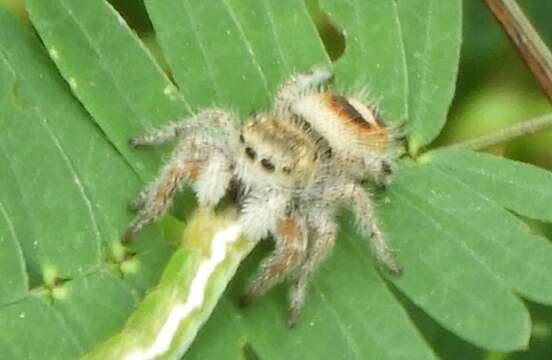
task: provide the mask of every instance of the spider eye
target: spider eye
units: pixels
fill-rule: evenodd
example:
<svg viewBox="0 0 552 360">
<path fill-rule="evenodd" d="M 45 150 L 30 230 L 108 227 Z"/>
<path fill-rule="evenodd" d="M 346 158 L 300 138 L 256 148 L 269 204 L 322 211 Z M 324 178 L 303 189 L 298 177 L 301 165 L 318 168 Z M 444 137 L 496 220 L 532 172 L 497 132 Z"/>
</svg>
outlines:
<svg viewBox="0 0 552 360">
<path fill-rule="evenodd" d="M 240 134 L 239 139 L 241 143 L 244 143 L 245 141 L 243 135 L 244 134 Z"/>
<path fill-rule="evenodd" d="M 313 156 L 313 159 L 311 160 L 315 161 L 317 160 L 319 156 L 318 151 L 316 151 Z"/>
<path fill-rule="evenodd" d="M 274 171 L 275 167 L 273 163 L 270 160 L 266 159 L 262 159 L 261 161 L 261 165 L 262 165 L 264 169 L 271 172 Z"/>
<path fill-rule="evenodd" d="M 245 153 L 249 159 L 254 160 L 256 157 L 256 152 L 250 147 L 246 147 L 245 149 Z"/>
<path fill-rule="evenodd" d="M 283 173 L 288 174 L 292 173 L 291 172 L 291 168 L 287 166 L 284 166 L 282 169 Z"/>
<path fill-rule="evenodd" d="M 383 162 L 381 166 L 382 166 L 382 170 L 383 174 L 387 175 L 391 175 L 393 171 L 391 166 L 392 165 L 387 162 Z"/>
</svg>

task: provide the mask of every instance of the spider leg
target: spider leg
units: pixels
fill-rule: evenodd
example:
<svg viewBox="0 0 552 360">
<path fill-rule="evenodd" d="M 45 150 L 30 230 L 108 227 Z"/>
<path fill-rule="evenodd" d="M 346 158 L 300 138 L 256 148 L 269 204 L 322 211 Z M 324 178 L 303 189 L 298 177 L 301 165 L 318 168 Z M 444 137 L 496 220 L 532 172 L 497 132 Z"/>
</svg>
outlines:
<svg viewBox="0 0 552 360">
<path fill-rule="evenodd" d="M 230 185 L 230 183 L 233 177 L 233 164 L 220 150 L 216 149 L 212 153 L 202 169 L 194 180 L 193 185 L 197 198 L 200 207 L 207 207 L 211 208 L 215 207 L 218 203 L 225 195 Z"/>
<path fill-rule="evenodd" d="M 326 212 L 314 212 L 314 216 L 309 216 L 308 223 L 308 229 L 312 243 L 308 251 L 307 258 L 299 269 L 297 278 L 290 289 L 290 304 L 288 314 L 288 327 L 294 327 L 304 305 L 308 284 L 313 274 L 319 266 L 333 246 L 335 242 L 336 232 L 336 225 L 332 215 Z"/>
<path fill-rule="evenodd" d="M 235 128 L 235 123 L 231 114 L 221 110 L 214 109 L 204 111 L 193 117 L 179 120 L 178 122 L 172 123 L 162 128 L 153 130 L 142 135 L 129 139 L 129 145 L 133 147 L 155 145 L 162 144 L 181 136 L 196 132 L 209 127 Z"/>
<path fill-rule="evenodd" d="M 275 108 L 277 112 L 282 111 L 289 111 L 291 104 L 299 97 L 308 93 L 333 79 L 333 74 L 328 69 L 322 68 L 315 68 L 310 71 L 294 75 L 288 80 L 282 84 L 278 91 L 276 98 Z"/>
<path fill-rule="evenodd" d="M 142 209 L 145 205 L 147 198 L 149 188 L 145 188 L 132 200 L 128 203 L 128 206 L 127 206 L 130 211 L 137 211 Z"/>
<path fill-rule="evenodd" d="M 128 209 L 132 211 L 142 210 L 146 204 L 151 200 L 152 193 L 156 187 L 162 186 L 161 179 L 167 176 L 167 173 L 171 171 L 172 168 L 187 167 L 186 162 L 199 160 L 204 161 L 208 159 L 209 151 L 212 151 L 207 140 L 203 139 L 200 132 L 187 138 L 181 139 L 177 146 L 170 157 L 171 160 L 165 165 L 156 181 L 150 184 L 139 193 L 133 200 L 128 203 Z M 199 173 L 198 169 L 194 169 L 193 175 L 197 177 Z M 185 179 L 184 172 L 182 177 L 181 181 Z M 173 170 L 172 174 L 177 174 L 177 172 Z"/>
<path fill-rule="evenodd" d="M 262 262 L 260 267 L 260 271 L 249 285 L 246 291 L 240 298 L 240 302 L 244 305 L 250 303 L 275 285 L 287 275 L 298 267 L 304 259 L 307 249 L 307 231 L 304 219 L 297 216 L 291 216 L 278 219 L 274 235 L 276 242 L 276 249 L 273 254 Z"/>
<path fill-rule="evenodd" d="M 176 123 L 134 139 L 129 142 L 134 145 L 155 145 L 179 137 L 180 141 L 171 155 L 171 159 L 163 169 L 158 179 L 141 192 L 128 206 L 130 210 L 139 210 L 137 217 L 129 226 L 123 238 L 123 243 L 129 243 L 133 241 L 138 233 L 145 225 L 161 216 L 171 205 L 173 196 L 183 182 L 188 181 L 194 185 L 200 206 L 212 207 L 223 197 L 232 177 L 233 166 L 230 159 L 239 146 L 239 130 L 237 122 L 231 114 L 220 110 L 214 109 L 205 111 L 193 118 Z"/>
<path fill-rule="evenodd" d="M 388 187 L 392 182 L 394 167 L 393 161 L 384 156 L 378 157 L 372 155 L 372 158 L 363 160 L 352 157 L 339 158 L 335 160 L 336 162 L 336 167 L 343 171 L 347 171 L 354 177 L 362 182 L 366 182 L 366 178 L 369 177 L 374 181 L 377 186 L 384 187 Z"/>
<path fill-rule="evenodd" d="M 141 208 L 137 216 L 127 229 L 123 237 L 123 243 L 127 244 L 133 241 L 144 226 L 158 218 L 170 207 L 173 197 L 181 183 L 185 180 L 193 180 L 197 178 L 205 162 L 201 160 L 188 159 L 188 160 L 170 162 L 163 170 L 159 178 L 149 187 L 145 190 L 141 192 L 137 199 L 132 202 L 129 206 L 140 206 Z"/>
<path fill-rule="evenodd" d="M 369 236 L 371 240 L 370 243 L 377 260 L 387 268 L 389 272 L 395 275 L 401 275 L 402 269 L 396 261 L 386 241 L 382 232 L 379 227 L 374 209 L 372 205 L 372 201 L 367 193 L 360 184 L 353 182 L 349 182 L 343 192 L 343 196 L 345 200 L 352 204 L 352 209 L 355 215 L 356 220 L 362 233 Z"/>
<path fill-rule="evenodd" d="M 214 207 L 224 195 L 232 178 L 233 164 L 219 149 L 211 147 L 209 142 L 205 142 L 198 137 L 188 139 L 184 139 L 175 150 L 172 155 L 171 159 L 163 169 L 160 175 L 155 181 L 139 194 L 137 198 L 130 203 L 129 207 L 139 209 L 139 213 L 133 222 L 129 225 L 123 238 L 123 243 L 131 243 L 144 226 L 160 217 L 171 206 L 174 195 L 184 182 L 190 182 L 195 190 L 200 206 Z"/>
</svg>

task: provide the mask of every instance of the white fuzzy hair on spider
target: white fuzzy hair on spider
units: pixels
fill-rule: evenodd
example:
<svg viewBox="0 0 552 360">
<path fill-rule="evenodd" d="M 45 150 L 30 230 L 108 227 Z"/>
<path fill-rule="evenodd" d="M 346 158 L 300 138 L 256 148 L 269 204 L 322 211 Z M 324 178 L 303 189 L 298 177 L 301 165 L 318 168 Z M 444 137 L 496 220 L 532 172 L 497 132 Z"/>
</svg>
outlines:
<svg viewBox="0 0 552 360">
<path fill-rule="evenodd" d="M 173 196 L 183 184 L 189 184 L 194 189 L 200 206 L 214 208 L 231 190 L 236 194 L 240 223 L 246 234 L 254 241 L 271 236 L 275 242 L 275 251 L 262 262 L 258 273 L 249 285 L 241 298 L 243 303 L 249 303 L 288 275 L 291 279 L 288 325 L 294 326 L 304 302 L 309 279 L 333 246 L 337 232 L 336 211 L 343 206 L 351 207 L 360 230 L 369 240 L 376 259 L 392 273 L 398 274 L 402 271 L 394 258 L 379 227 L 372 200 L 361 183 L 363 179 L 370 178 L 382 185 L 390 184 L 396 156 L 397 132 L 390 126 L 385 125 L 375 107 L 358 97 L 340 95 L 327 90 L 325 85 L 333 78 L 332 73 L 325 69 L 316 69 L 294 75 L 279 88 L 272 111 L 255 114 L 242 125 L 232 113 L 219 109 L 206 110 L 192 118 L 183 120 L 130 140 L 132 146 L 156 145 L 177 139 L 177 145 L 157 178 L 128 205 L 139 213 L 129 226 L 123 240 L 128 243 L 133 240 L 144 226 L 160 217 L 171 205 Z"/>
</svg>

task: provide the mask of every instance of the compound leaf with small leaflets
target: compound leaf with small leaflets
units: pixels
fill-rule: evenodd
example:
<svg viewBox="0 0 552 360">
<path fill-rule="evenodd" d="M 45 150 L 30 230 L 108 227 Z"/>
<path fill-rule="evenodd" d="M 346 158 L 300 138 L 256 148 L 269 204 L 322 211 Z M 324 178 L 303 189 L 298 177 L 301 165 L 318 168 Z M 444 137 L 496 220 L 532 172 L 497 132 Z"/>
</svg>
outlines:
<svg viewBox="0 0 552 360">
<path fill-rule="evenodd" d="M 132 150 L 126 145 L 129 137 L 211 106 L 228 107 L 244 118 L 252 112 L 268 108 L 279 83 L 294 72 L 317 66 L 333 66 L 337 89 L 368 88 L 387 122 L 404 123 L 411 154 L 416 154 L 433 140 L 444 124 L 455 84 L 461 28 L 460 1 L 417 0 L 321 1 L 314 7 L 297 0 L 245 0 L 193 1 L 145 0 L 145 7 L 168 68 L 168 74 L 120 14 L 107 1 L 49 0 L 26 0 L 26 6 L 39 38 L 0 7 L 0 128 L 0 270 L 0 322 L 10 330 L 0 335 L 0 358 L 75 358 L 118 332 L 146 290 L 154 286 L 173 249 L 164 239 L 161 227 L 152 226 L 125 257 L 116 245 L 131 217 L 124 207 L 144 182 L 152 179 L 167 150 Z M 366 242 L 344 215 L 336 249 L 317 274 L 298 326 L 290 331 L 286 326 L 286 285 L 280 286 L 246 309 L 238 307 L 237 297 L 267 247 L 261 246 L 247 259 L 185 357 L 192 359 L 239 359 L 244 349 L 260 358 L 435 359 L 439 357 L 411 317 L 411 311 L 424 312 L 453 335 L 483 348 L 501 351 L 521 350 L 528 344 L 531 322 L 520 295 L 544 304 L 552 304 L 552 274 L 544 270 L 552 261 L 552 247 L 546 239 L 533 233 L 509 211 L 550 222 L 545 189 L 552 179 L 549 172 L 487 155 L 442 150 L 426 153 L 418 160 L 402 160 L 394 182 L 386 191 L 374 191 L 382 226 L 404 270 L 402 278 L 388 277 L 375 265 Z M 345 37 L 345 52 L 332 64 L 313 20 L 312 8 L 324 13 Z M 540 198 L 529 190 L 534 186 L 545 195 Z"/>
</svg>

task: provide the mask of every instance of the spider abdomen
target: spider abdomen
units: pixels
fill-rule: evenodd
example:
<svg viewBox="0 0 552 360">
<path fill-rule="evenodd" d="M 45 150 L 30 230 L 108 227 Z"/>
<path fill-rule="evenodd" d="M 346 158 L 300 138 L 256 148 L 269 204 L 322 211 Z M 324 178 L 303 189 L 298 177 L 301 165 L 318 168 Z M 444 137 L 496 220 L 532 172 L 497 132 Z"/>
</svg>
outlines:
<svg viewBox="0 0 552 360">
<path fill-rule="evenodd" d="M 316 132 L 326 140 L 336 157 L 334 163 L 342 170 L 361 178 L 367 175 L 371 176 L 383 174 L 381 169 L 388 160 L 391 148 L 396 144 L 393 132 L 382 122 L 378 113 L 375 108 L 367 105 L 354 97 L 343 96 L 328 92 L 312 92 L 295 100 L 290 109 L 295 114 L 305 119 Z"/>
<path fill-rule="evenodd" d="M 393 140 L 389 130 L 383 123 L 375 109 L 368 107 L 357 99 L 325 92 L 310 94 L 299 99 L 293 104 L 293 111 L 305 118 L 315 130 L 327 139 L 331 146 L 337 149 L 348 150 L 353 146 L 363 147 L 373 152 L 381 152 L 386 150 L 390 147 Z"/>
</svg>

